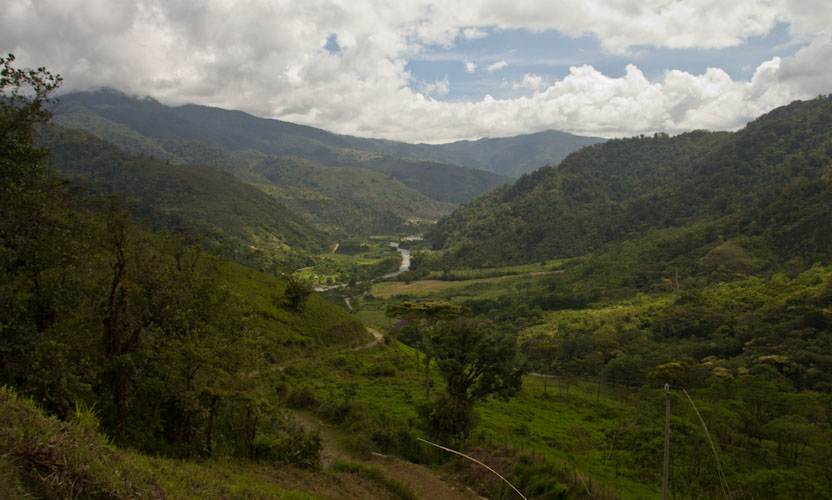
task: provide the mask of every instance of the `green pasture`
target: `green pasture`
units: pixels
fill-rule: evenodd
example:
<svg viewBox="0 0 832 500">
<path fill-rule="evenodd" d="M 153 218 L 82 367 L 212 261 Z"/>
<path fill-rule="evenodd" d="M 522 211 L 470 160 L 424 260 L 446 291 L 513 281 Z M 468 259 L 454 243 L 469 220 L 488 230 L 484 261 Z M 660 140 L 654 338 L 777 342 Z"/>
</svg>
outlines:
<svg viewBox="0 0 832 500">
<path fill-rule="evenodd" d="M 629 476 L 622 465 L 616 474 L 616 457 L 627 452 L 615 449 L 611 439 L 616 430 L 627 426 L 634 393 L 602 387 L 599 401 L 596 384 L 574 380 L 550 380 L 545 395 L 543 379 L 535 376 L 526 376 L 522 391 L 506 402 L 492 398 L 478 407 L 480 419 L 469 444 L 474 447 L 484 445 L 495 450 L 507 448 L 520 454 L 542 457 L 555 468 L 572 470 L 573 465 L 580 474 L 621 494 L 621 498 L 654 498 L 659 490 Z M 350 391 L 355 391 L 353 404 L 356 409 L 342 426 L 351 437 L 344 437 L 350 443 L 360 441 L 354 433 L 372 433 L 375 427 L 382 426 L 414 430 L 418 435 L 416 405 L 425 399 L 424 357 L 411 348 L 397 342 L 362 351 L 330 354 L 286 370 L 282 376 L 286 386 L 310 388 L 323 405 L 336 404 Z M 437 369 L 431 368 L 432 392 L 443 391 L 443 385 Z M 363 446 L 372 447 L 365 435 Z M 645 397 L 652 399 L 655 394 L 649 393 Z M 421 364 L 417 367 L 417 355 Z"/>
</svg>

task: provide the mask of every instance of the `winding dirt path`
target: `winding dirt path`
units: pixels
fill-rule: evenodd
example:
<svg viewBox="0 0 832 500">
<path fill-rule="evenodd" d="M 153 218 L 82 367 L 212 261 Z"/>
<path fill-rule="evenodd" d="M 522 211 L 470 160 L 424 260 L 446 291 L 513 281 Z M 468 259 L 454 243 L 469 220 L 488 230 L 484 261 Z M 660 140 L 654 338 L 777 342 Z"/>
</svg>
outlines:
<svg viewBox="0 0 832 500">
<path fill-rule="evenodd" d="M 323 466 L 327 467 L 339 459 L 355 462 L 382 470 L 386 476 L 408 486 L 419 498 L 430 500 L 434 499 L 453 500 L 470 500 L 480 498 L 467 491 L 463 486 L 454 484 L 444 479 L 439 473 L 426 467 L 394 457 L 375 453 L 369 458 L 358 457 L 351 453 L 340 445 L 340 438 L 335 428 L 322 422 L 313 414 L 303 411 L 291 411 L 292 415 L 308 430 L 316 430 L 320 433 L 323 445 L 322 456 Z"/>
<path fill-rule="evenodd" d="M 384 338 L 382 334 L 376 330 L 372 328 L 367 327 L 366 330 L 374 336 L 374 340 L 366 344 L 356 347 L 351 350 L 356 351 L 367 349 L 373 347 L 383 341 Z"/>
</svg>

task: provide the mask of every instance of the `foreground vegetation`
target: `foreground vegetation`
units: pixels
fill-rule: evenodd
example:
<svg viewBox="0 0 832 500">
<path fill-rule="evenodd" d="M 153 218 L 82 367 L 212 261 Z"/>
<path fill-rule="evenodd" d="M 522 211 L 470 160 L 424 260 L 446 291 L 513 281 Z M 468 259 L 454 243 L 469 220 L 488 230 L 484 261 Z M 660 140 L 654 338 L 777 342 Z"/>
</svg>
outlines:
<svg viewBox="0 0 832 500">
<path fill-rule="evenodd" d="M 832 485 L 832 282 L 828 226 L 830 138 L 826 97 L 775 111 L 736 135 L 699 133 L 610 141 L 474 201 L 437 225 L 428 243 L 410 242 L 414 268 L 387 282 L 369 281 L 398 267 L 400 258 L 383 239 L 342 238 L 336 245 L 291 217 L 268 196 L 224 174 L 131 157 L 87 138 L 65 142 L 67 131 L 45 130 L 55 162 L 87 172 L 82 186 L 53 177 L 33 134 L 49 116 L 45 106 L 60 80 L 44 70 L 18 71 L 4 58 L 0 204 L 0 497 L 75 497 L 414 498 L 411 488 L 364 464 L 339 462 L 321 471 L 321 437 L 298 424 L 291 412 L 308 410 L 334 428 L 355 455 L 390 454 L 433 467 L 483 496 L 513 498 L 506 485 L 476 466 L 426 442 L 456 448 L 498 470 L 530 498 L 656 498 L 660 487 L 667 383 L 671 410 L 670 489 L 674 498 L 821 498 Z M 97 196 L 112 191 L 98 181 L 133 178 L 111 165 L 141 167 L 139 200 Z M 232 235 L 217 229 L 229 213 L 260 221 L 264 232 Z M 200 234 L 170 225 L 175 220 L 203 221 Z M 151 225 L 137 225 L 129 209 L 133 200 Z M 384 342 L 372 341 L 361 320 L 385 333 Z M 198 187 L 228 194 L 211 205 Z M 334 287 L 322 295 L 312 294 L 312 283 Z M 302 247 L 302 258 L 288 257 Z"/>
</svg>

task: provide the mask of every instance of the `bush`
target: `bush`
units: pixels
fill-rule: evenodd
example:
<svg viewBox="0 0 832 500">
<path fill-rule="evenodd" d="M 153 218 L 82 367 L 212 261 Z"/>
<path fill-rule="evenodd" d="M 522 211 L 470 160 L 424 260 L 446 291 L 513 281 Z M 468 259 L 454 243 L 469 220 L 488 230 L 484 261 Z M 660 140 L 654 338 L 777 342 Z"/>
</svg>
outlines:
<svg viewBox="0 0 832 500">
<path fill-rule="evenodd" d="M 434 400 L 423 403 L 417 409 L 421 421 L 429 435 L 440 442 L 449 443 L 465 440 L 476 424 L 476 415 L 472 405 L 453 400 L 444 394 Z"/>
<path fill-rule="evenodd" d="M 394 377 L 396 374 L 396 369 L 390 361 L 384 361 L 370 366 L 367 371 L 367 375 L 373 377 Z"/>
<path fill-rule="evenodd" d="M 353 383 L 339 388 L 339 394 L 336 396 L 333 392 L 329 398 L 320 404 L 317 412 L 319 416 L 330 423 L 335 424 L 343 423 L 354 408 L 353 400 L 357 392 L 357 386 Z"/>
<path fill-rule="evenodd" d="M 298 409 L 307 409 L 316 407 L 319 403 L 312 390 L 309 386 L 302 385 L 294 389 L 289 390 L 285 400 L 286 405 L 291 408 Z"/>
<path fill-rule="evenodd" d="M 369 458 L 372 453 L 375 449 L 375 444 L 370 438 L 363 433 L 349 433 L 340 443 L 347 449 L 355 453 L 358 457 Z"/>
<path fill-rule="evenodd" d="M 319 469 L 321 461 L 322 440 L 318 431 L 306 432 L 301 425 L 291 418 L 275 433 L 258 433 L 253 444 L 253 454 L 256 459 L 277 461 L 286 464 Z"/>
</svg>

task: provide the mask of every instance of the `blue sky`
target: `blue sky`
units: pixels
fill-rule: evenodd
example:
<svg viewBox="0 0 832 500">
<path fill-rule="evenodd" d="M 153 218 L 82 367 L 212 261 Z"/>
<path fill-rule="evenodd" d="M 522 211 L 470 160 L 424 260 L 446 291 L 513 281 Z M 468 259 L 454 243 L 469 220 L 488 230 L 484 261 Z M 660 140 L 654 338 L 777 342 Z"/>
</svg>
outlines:
<svg viewBox="0 0 832 500">
<path fill-rule="evenodd" d="M 21 65 L 44 66 L 64 77 L 64 91 L 110 87 L 141 97 L 148 95 L 168 105 L 195 103 L 233 109 L 353 135 L 430 143 L 521 134 L 553 129 L 584 135 L 616 137 L 665 132 L 673 134 L 695 129 L 735 130 L 774 107 L 832 92 L 832 3 L 827 0 L 566 0 L 545 3 L 539 0 L 148 0 L 5 0 L 0 26 L 0 53 L 14 53 Z"/>
<path fill-rule="evenodd" d="M 789 41 L 787 24 L 779 23 L 765 36 L 751 37 L 740 46 L 717 49 L 672 49 L 647 46 L 634 46 L 629 54 L 617 54 L 604 51 L 596 37 L 588 35 L 573 38 L 554 30 L 536 32 L 520 29 L 500 29 L 489 27 L 481 29 L 487 36 L 469 39 L 459 35 L 452 46 L 434 45 L 427 46 L 417 55 L 409 59 L 406 69 L 410 72 L 416 88 L 448 78 L 448 93 L 440 95 L 434 92 L 435 99 L 446 101 L 460 101 L 481 100 L 487 93 L 496 98 L 510 98 L 523 95 L 525 89 L 513 87 L 527 74 L 539 75 L 545 81 L 556 81 L 568 75 L 570 67 L 588 64 L 606 75 L 616 78 L 624 76 L 627 64 L 636 64 L 649 80 L 660 78 L 668 69 L 677 69 L 700 75 L 709 67 L 719 67 L 736 80 L 750 80 L 759 63 L 777 57 L 793 56 L 803 44 Z M 491 70 L 487 68 L 502 61 L 508 64 L 500 69 Z M 476 65 L 472 71 L 466 70 L 466 62 Z"/>
</svg>

